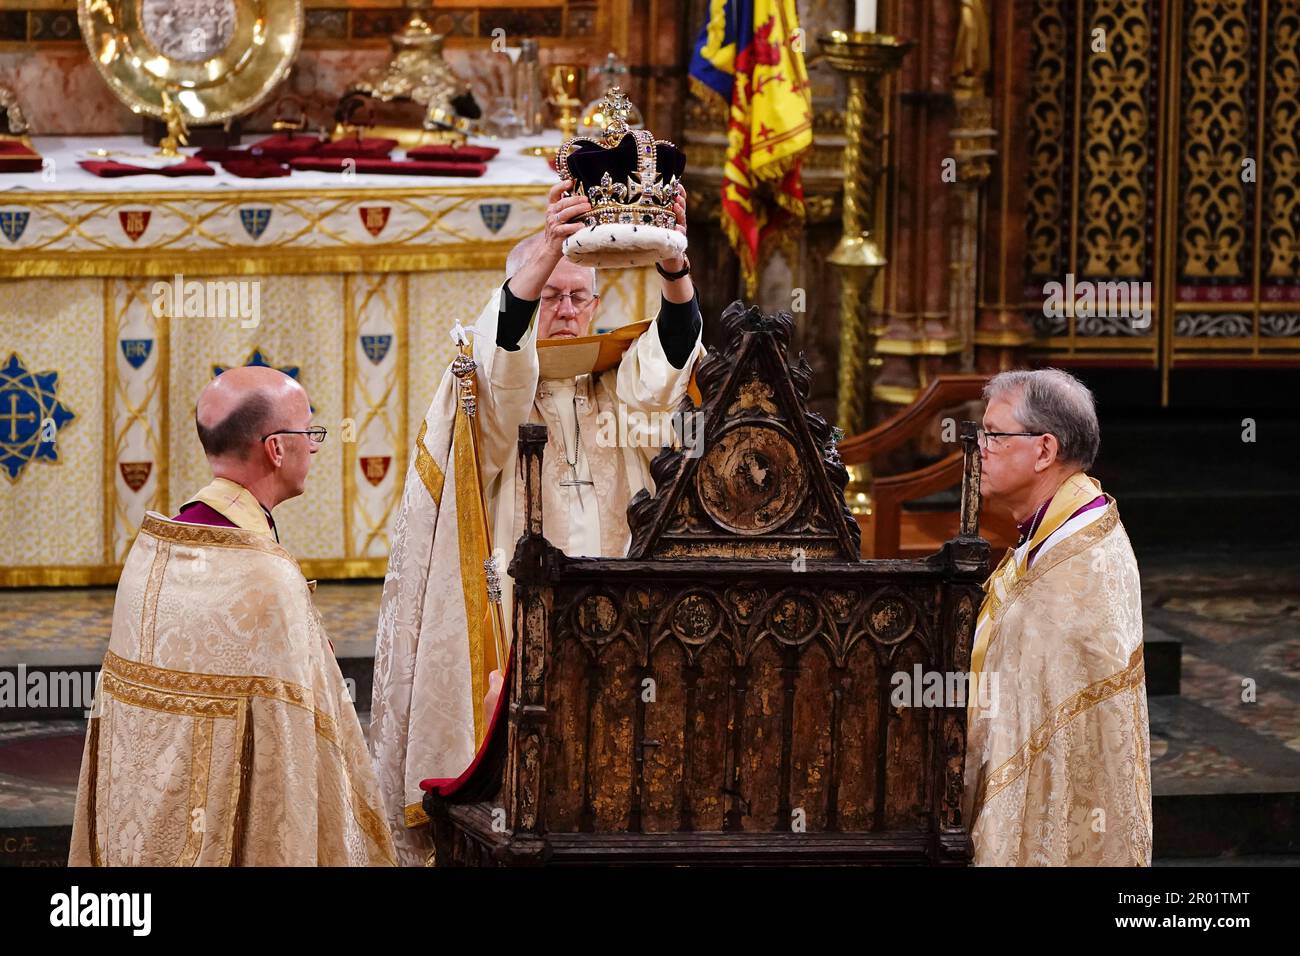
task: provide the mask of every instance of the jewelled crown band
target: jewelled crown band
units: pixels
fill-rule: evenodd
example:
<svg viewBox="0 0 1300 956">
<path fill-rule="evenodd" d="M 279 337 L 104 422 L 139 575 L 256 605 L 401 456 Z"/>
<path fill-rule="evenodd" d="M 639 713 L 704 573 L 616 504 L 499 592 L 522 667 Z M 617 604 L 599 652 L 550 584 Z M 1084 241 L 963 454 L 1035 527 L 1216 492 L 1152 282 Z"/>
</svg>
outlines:
<svg viewBox="0 0 1300 956">
<path fill-rule="evenodd" d="M 593 208 L 582 219 L 587 228 L 608 224 L 628 224 L 670 229 L 677 223 L 672 207 L 677 194 L 680 170 L 684 165 L 684 158 L 674 143 L 657 139 L 647 130 L 629 128 L 626 121 L 631 106 L 627 97 L 616 85 L 605 94 L 600 112 L 610 119 L 600 139 L 580 135 L 560 146 L 556 159 L 556 169 L 561 179 L 574 179 L 574 194 L 586 196 Z M 661 159 L 677 167 L 677 171 L 661 169 Z"/>
</svg>

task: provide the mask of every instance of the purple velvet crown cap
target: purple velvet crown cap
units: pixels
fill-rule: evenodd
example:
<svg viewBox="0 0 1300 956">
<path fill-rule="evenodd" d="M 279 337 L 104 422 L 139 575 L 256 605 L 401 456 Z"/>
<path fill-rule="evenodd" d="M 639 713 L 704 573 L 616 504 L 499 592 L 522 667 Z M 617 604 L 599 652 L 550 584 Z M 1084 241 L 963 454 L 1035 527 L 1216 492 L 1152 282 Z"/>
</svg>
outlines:
<svg viewBox="0 0 1300 956">
<path fill-rule="evenodd" d="M 637 140 L 631 135 L 625 134 L 614 147 L 607 148 L 590 141 L 579 142 L 567 155 L 567 165 L 572 176 L 587 194 L 592 188 L 600 184 L 604 175 L 608 174 L 614 183 L 626 182 L 638 173 L 640 162 Z M 653 143 L 656 181 L 667 183 L 674 177 L 680 179 L 686 166 L 686 155 L 673 144 L 661 141 Z"/>
</svg>

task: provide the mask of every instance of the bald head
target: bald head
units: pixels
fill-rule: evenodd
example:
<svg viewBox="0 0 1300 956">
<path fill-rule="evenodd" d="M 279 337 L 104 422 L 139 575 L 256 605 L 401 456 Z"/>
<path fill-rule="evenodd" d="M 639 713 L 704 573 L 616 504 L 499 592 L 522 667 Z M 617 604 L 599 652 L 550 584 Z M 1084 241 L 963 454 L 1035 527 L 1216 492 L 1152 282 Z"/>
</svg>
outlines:
<svg viewBox="0 0 1300 956">
<path fill-rule="evenodd" d="M 279 370 L 267 367 L 252 366 L 230 368 L 214 378 L 201 392 L 196 407 L 197 430 L 206 455 L 211 459 L 246 460 L 263 435 L 286 427 L 293 412 L 307 404 L 305 392 L 295 380 Z"/>
</svg>

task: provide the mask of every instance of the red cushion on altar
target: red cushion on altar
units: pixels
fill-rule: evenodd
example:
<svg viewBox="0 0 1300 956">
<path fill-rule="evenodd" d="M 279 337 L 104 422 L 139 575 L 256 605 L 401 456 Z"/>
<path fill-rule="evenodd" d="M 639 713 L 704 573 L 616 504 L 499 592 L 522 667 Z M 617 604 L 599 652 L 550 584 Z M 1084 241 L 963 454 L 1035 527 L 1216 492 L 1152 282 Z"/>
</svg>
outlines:
<svg viewBox="0 0 1300 956">
<path fill-rule="evenodd" d="M 172 177 L 198 175 L 208 176 L 215 175 L 215 169 L 196 157 L 191 157 L 180 163 L 156 169 L 136 166 L 114 161 L 104 161 L 82 160 L 78 162 L 81 167 L 94 175 L 107 178 L 153 174 Z"/>
<path fill-rule="evenodd" d="M 265 156 L 284 161 L 300 156 L 316 154 L 322 145 L 317 136 L 300 134 L 293 135 L 278 133 L 250 145 L 249 150 L 259 150 Z"/>
<path fill-rule="evenodd" d="M 250 150 L 239 148 L 228 148 L 202 147 L 197 150 L 194 156 L 206 162 L 224 162 L 229 159 L 235 159 L 254 155 Z"/>
<path fill-rule="evenodd" d="M 42 169 L 42 159 L 39 154 L 21 142 L 14 140 L 0 140 L 0 173 L 7 172 L 36 172 Z"/>
<path fill-rule="evenodd" d="M 398 140 L 382 138 L 364 138 L 358 141 L 354 136 L 337 141 L 323 144 L 315 155 L 326 157 L 342 157 L 380 159 L 388 157 L 398 144 Z"/>
<path fill-rule="evenodd" d="M 503 677 L 503 686 L 482 744 L 479 748 L 471 764 L 457 778 L 428 778 L 419 782 L 420 789 L 425 792 L 437 791 L 443 797 L 451 796 L 468 780 L 472 777 L 484 759 L 499 722 L 504 721 L 509 699 L 509 683 L 514 658 L 511 652 Z"/>
<path fill-rule="evenodd" d="M 223 159 L 221 163 L 225 171 L 241 178 L 270 178 L 288 176 L 291 172 L 288 166 L 272 158 L 261 156 L 246 156 Z"/>
<path fill-rule="evenodd" d="M 405 156 L 408 160 L 461 162 L 470 163 L 485 163 L 498 156 L 499 148 L 480 146 L 455 146 L 443 144 L 432 144 L 406 150 Z"/>
<path fill-rule="evenodd" d="M 255 146 L 250 148 L 201 148 L 195 155 L 202 160 L 220 163 L 227 172 L 242 178 L 271 178 L 291 175 L 290 171 L 284 163 L 288 161 L 266 153 L 259 147 Z"/>
<path fill-rule="evenodd" d="M 356 158 L 354 162 L 354 171 L 360 173 L 370 173 L 396 175 L 451 176 L 478 177 L 486 173 L 486 166 L 482 164 L 456 162 L 406 161 Z M 329 172 L 344 172 L 348 158 L 332 158 L 300 157 L 289 162 L 293 169 Z"/>
</svg>

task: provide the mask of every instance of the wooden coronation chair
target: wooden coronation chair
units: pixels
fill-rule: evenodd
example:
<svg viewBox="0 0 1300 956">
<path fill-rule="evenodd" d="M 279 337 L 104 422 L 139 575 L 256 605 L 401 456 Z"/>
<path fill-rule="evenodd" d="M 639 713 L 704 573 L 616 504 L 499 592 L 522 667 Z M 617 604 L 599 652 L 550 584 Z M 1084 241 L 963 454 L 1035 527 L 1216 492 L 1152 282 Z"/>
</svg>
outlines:
<svg viewBox="0 0 1300 956">
<path fill-rule="evenodd" d="M 702 448 L 666 450 L 652 464 L 656 494 L 640 494 L 627 509 L 633 540 L 626 558 L 569 558 L 543 538 L 540 479 L 545 427 L 522 426 L 519 453 L 525 485 L 526 528 L 514 551 L 513 648 L 502 702 L 473 765 L 458 778 L 425 780 L 425 801 L 438 866 L 591 863 L 731 864 L 852 863 L 965 864 L 972 852 L 961 810 L 966 736 L 965 702 L 926 707 L 892 705 L 893 674 L 966 673 L 988 547 L 979 536 L 974 423 L 964 424 L 966 480 L 960 532 L 925 559 L 861 560 L 858 528 L 843 502 L 846 474 L 826 420 L 806 410 L 811 368 L 787 358 L 792 320 L 735 304 L 721 316 L 727 346 L 702 360 L 697 379 L 704 397 Z"/>
</svg>

